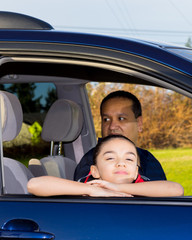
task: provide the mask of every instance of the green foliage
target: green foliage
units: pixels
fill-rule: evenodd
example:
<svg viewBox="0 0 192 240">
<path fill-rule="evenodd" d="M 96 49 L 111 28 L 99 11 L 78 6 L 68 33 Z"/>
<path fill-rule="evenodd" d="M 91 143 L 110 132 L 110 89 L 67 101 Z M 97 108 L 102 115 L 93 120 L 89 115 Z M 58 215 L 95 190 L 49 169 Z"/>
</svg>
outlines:
<svg viewBox="0 0 192 240">
<path fill-rule="evenodd" d="M 150 151 L 161 163 L 167 177 L 167 180 L 174 181 L 180 183 L 184 188 L 184 192 L 185 196 L 192 196 L 192 180 L 191 182 L 192 176 L 192 170 L 191 172 L 192 166 L 192 149 L 165 149 L 163 150 L 152 150 Z"/>
<path fill-rule="evenodd" d="M 41 137 L 42 128 L 40 124 L 38 122 L 34 122 L 29 128 L 29 132 L 31 133 L 32 137 L 32 144 L 34 144 L 34 145 L 39 143 L 41 139 L 40 135 Z"/>
</svg>

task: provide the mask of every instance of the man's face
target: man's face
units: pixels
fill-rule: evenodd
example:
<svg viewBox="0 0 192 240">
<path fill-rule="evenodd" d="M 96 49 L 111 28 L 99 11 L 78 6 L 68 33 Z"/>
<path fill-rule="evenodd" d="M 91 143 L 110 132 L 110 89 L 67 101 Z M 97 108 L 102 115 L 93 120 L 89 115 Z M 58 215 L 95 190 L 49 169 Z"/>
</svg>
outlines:
<svg viewBox="0 0 192 240">
<path fill-rule="evenodd" d="M 136 144 L 137 144 L 138 132 L 142 131 L 142 117 L 139 117 L 136 119 L 134 114 L 132 110 L 132 100 L 131 100 L 124 98 L 113 98 L 104 103 L 101 114 L 102 122 L 102 137 L 105 137 L 109 135 L 115 135 L 119 134 L 125 136 L 130 139 Z"/>
</svg>

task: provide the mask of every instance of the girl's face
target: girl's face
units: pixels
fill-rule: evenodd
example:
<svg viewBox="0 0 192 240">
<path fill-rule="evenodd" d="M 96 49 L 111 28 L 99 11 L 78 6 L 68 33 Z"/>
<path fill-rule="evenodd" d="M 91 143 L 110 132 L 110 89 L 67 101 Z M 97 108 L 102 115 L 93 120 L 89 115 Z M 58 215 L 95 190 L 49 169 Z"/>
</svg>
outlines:
<svg viewBox="0 0 192 240">
<path fill-rule="evenodd" d="M 96 161 L 96 165 L 92 165 L 91 168 L 91 173 L 94 178 L 98 178 L 114 183 L 130 183 L 134 181 L 137 177 L 138 173 L 137 158 L 137 153 L 134 145 L 130 142 L 124 139 L 120 139 L 116 138 L 117 139 L 112 139 L 103 144 L 97 157 Z"/>
</svg>

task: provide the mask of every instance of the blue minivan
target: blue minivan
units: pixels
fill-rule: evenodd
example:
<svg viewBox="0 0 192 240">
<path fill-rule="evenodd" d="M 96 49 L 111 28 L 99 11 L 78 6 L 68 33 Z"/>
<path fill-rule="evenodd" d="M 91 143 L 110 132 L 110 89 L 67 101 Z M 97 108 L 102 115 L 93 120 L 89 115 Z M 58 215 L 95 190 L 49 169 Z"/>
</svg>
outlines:
<svg viewBox="0 0 192 240">
<path fill-rule="evenodd" d="M 46 174 L 58 176 L 69 179 L 73 179 L 74 170 L 83 155 L 96 145 L 97 141 L 86 85 L 90 84 L 102 83 L 136 85 L 166 88 L 168 95 L 170 90 L 192 99 L 192 49 L 188 48 L 127 38 L 117 38 L 109 36 L 56 31 L 47 23 L 29 16 L 8 12 L 0 12 L 0 92 L 1 116 L 0 141 L 1 147 L 0 184 L 1 188 L 0 199 L 0 239 L 46 239 L 69 240 L 123 239 L 134 240 L 190 239 L 192 223 L 192 200 L 191 196 L 165 198 L 134 197 L 130 198 L 112 197 L 108 198 L 80 196 L 35 197 L 27 192 L 27 183 L 30 178 Z M 42 133 L 42 137 L 45 142 L 46 155 L 39 160 L 36 148 L 28 148 L 28 137 L 19 137 L 20 130 L 36 122 L 36 130 L 44 121 L 46 112 L 56 99 L 65 99 L 78 105 L 83 117 L 81 122 L 76 122 L 67 111 L 64 115 L 61 123 L 58 118 L 52 118 Z M 24 151 L 26 158 L 30 160 L 27 166 L 20 162 L 20 158 L 9 144 L 16 139 L 20 142 L 24 140 L 23 148 L 18 147 L 20 153 Z M 38 112 L 27 111 L 29 106 L 31 110 L 37 95 L 36 107 L 41 102 L 50 101 L 43 111 L 40 107 Z M 25 95 L 25 89 L 35 89 L 36 95 L 31 94 L 31 99 L 23 99 Z M 70 138 L 60 140 L 59 135 L 70 130 Z M 22 98 L 18 98 L 21 90 Z M 27 101 L 27 105 L 22 105 Z"/>
</svg>

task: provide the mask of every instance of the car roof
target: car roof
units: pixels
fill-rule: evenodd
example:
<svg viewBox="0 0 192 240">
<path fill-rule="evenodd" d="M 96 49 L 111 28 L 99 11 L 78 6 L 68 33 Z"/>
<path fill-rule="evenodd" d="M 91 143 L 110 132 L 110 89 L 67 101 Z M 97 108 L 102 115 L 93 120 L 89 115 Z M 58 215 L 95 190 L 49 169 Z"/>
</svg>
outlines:
<svg viewBox="0 0 192 240">
<path fill-rule="evenodd" d="M 30 42 L 68 44 L 88 46 L 103 48 L 111 50 L 130 53 L 142 57 L 144 57 L 175 68 L 192 76 L 192 69 L 188 67 L 191 65 L 190 54 L 189 54 L 188 58 L 181 54 L 180 55 L 181 50 L 187 52 L 188 50 L 191 54 L 192 49 L 183 47 L 179 47 L 174 45 L 170 45 L 161 43 L 149 42 L 149 41 L 116 37 L 101 35 L 85 33 L 64 32 L 53 30 L 15 30 L 4 30 L 0 29 L 0 42 Z"/>
<path fill-rule="evenodd" d="M 57 58 L 57 64 L 61 60 L 65 64 L 66 70 L 64 76 L 60 67 L 55 68 L 54 74 L 61 74 L 63 76 L 73 78 L 80 78 L 89 81 L 117 81 L 131 83 L 160 86 L 165 83 L 170 84 L 186 91 L 192 93 L 192 71 L 191 64 L 192 64 L 191 55 L 192 49 L 188 48 L 175 46 L 170 44 L 158 43 L 130 38 L 122 38 L 95 34 L 58 31 L 51 28 L 47 31 L 46 27 L 39 30 L 33 29 L 17 29 L 13 26 L 8 29 L 4 29 L 0 28 L 0 55 L 2 59 L 8 57 L 14 59 L 18 58 L 26 64 L 29 59 L 24 56 L 30 56 L 30 62 L 33 57 L 33 62 L 37 61 L 37 56 L 45 61 L 45 57 Z M 34 62 L 33 72 L 39 73 L 39 69 Z M 48 68 L 42 64 L 42 73 L 48 72 Z M 19 68 L 17 64 L 15 71 L 19 73 Z M 147 81 L 151 77 L 155 77 L 156 79 Z M 161 83 L 155 80 L 161 79 Z M 25 22 L 25 16 L 19 16 L 24 18 Z M 138 72 L 135 78 L 135 72 Z M 50 71 L 47 75 L 51 75 Z M 8 69 L 6 74 L 9 74 Z"/>
</svg>

